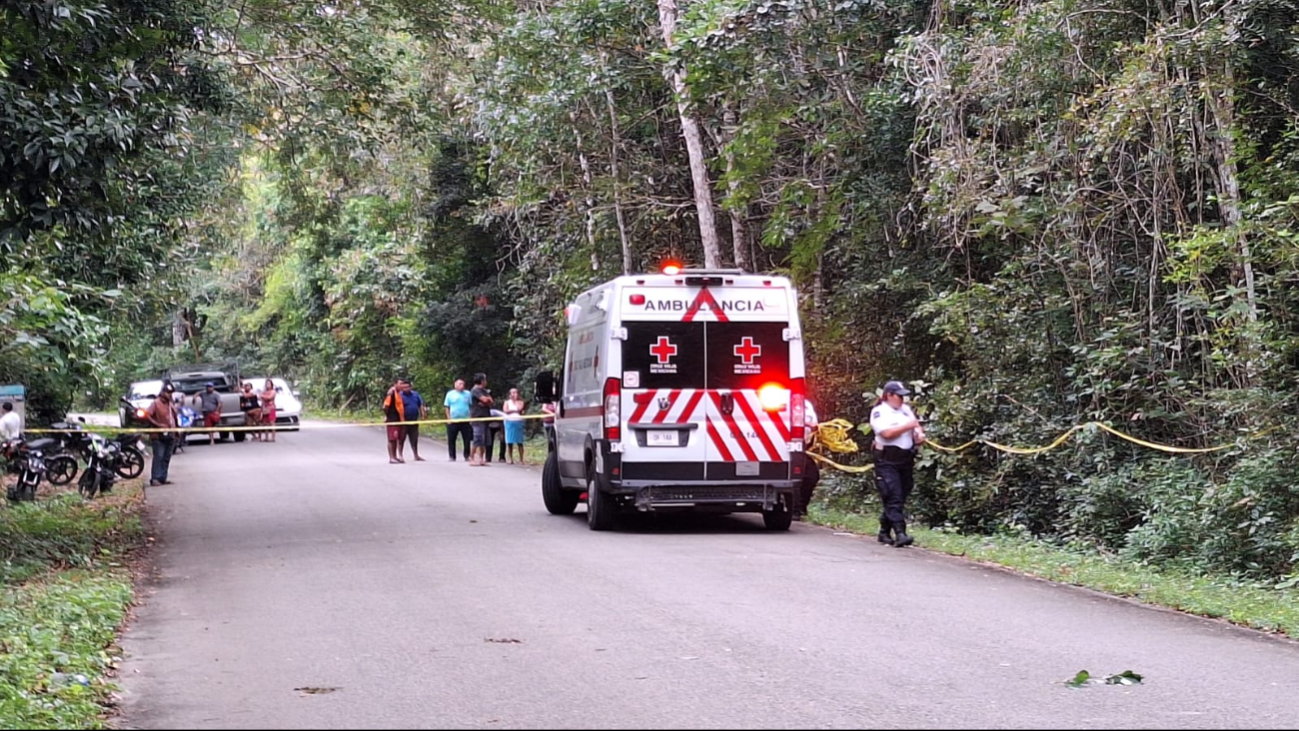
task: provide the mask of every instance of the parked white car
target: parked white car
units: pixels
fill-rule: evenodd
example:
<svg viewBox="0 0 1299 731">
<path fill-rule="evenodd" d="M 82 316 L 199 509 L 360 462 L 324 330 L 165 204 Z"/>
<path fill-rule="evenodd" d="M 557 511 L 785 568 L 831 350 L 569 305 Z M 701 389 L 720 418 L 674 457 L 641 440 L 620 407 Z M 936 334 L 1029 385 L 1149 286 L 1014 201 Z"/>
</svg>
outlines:
<svg viewBox="0 0 1299 731">
<path fill-rule="evenodd" d="M 276 400 L 276 424 L 280 426 L 289 426 L 285 431 L 297 431 L 303 410 L 303 406 L 298 397 L 298 393 L 283 378 L 274 377 L 270 378 L 277 392 Z M 243 377 L 241 381 L 253 384 L 254 391 L 261 392 L 267 377 Z"/>
</svg>

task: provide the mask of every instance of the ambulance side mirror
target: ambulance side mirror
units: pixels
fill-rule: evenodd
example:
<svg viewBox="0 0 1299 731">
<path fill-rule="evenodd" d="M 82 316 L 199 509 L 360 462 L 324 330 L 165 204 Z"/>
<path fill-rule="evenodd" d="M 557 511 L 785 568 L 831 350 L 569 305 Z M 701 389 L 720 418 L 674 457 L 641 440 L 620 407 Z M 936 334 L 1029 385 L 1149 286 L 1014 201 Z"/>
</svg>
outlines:
<svg viewBox="0 0 1299 731">
<path fill-rule="evenodd" d="M 534 383 L 534 400 L 538 403 L 552 403 L 557 400 L 558 395 L 557 390 L 557 385 L 554 373 L 550 371 L 543 371 L 538 374 Z"/>
</svg>

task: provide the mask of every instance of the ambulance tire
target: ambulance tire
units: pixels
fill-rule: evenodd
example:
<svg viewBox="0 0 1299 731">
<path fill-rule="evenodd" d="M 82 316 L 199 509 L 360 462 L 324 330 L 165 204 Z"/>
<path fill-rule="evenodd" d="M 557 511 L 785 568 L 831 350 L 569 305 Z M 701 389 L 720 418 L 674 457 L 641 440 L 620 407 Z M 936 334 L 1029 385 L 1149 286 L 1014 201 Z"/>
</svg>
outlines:
<svg viewBox="0 0 1299 731">
<path fill-rule="evenodd" d="M 594 531 L 609 531 L 615 528 L 617 516 L 616 507 L 609 496 L 599 489 L 599 482 L 592 466 L 588 464 L 587 473 L 587 509 L 588 527 Z"/>
<path fill-rule="evenodd" d="M 572 515 L 580 501 L 580 493 L 573 490 L 565 490 L 561 482 L 557 454 L 552 451 L 548 455 L 545 461 L 542 474 L 542 488 L 543 500 L 548 511 L 554 515 Z"/>
<path fill-rule="evenodd" d="M 768 511 L 763 511 L 763 518 L 766 529 L 770 531 L 788 531 L 792 525 L 793 517 L 793 512 L 786 505 L 778 505 L 775 509 Z"/>
</svg>

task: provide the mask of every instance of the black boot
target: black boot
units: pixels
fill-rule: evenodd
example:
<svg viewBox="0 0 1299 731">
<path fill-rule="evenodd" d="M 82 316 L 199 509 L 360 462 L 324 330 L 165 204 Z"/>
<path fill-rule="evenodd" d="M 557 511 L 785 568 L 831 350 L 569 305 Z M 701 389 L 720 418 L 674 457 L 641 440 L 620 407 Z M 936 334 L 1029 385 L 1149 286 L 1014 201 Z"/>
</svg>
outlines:
<svg viewBox="0 0 1299 731">
<path fill-rule="evenodd" d="M 880 543 L 891 545 L 894 543 L 891 526 L 888 522 L 882 519 L 880 522 L 880 528 L 877 539 Z"/>
<path fill-rule="evenodd" d="M 910 545 L 914 543 L 914 539 L 905 532 L 905 524 L 899 523 L 896 527 L 895 533 L 896 533 L 895 539 L 893 545 L 900 548 Z"/>
</svg>

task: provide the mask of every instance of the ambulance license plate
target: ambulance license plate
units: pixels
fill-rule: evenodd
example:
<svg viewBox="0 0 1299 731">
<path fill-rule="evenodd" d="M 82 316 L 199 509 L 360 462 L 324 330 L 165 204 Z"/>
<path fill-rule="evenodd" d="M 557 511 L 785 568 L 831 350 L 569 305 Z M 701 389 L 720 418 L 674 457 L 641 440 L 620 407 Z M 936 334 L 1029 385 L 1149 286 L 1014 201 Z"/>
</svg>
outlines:
<svg viewBox="0 0 1299 731">
<path fill-rule="evenodd" d="M 736 462 L 736 475 L 742 477 L 746 476 L 755 477 L 760 475 L 760 466 L 759 462 Z"/>
<path fill-rule="evenodd" d="M 649 430 L 647 433 L 647 446 L 669 446 L 673 447 L 678 446 L 678 432 L 674 430 Z"/>
</svg>

